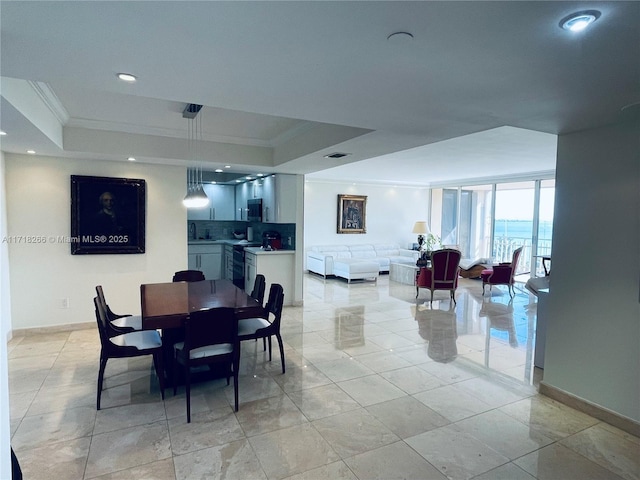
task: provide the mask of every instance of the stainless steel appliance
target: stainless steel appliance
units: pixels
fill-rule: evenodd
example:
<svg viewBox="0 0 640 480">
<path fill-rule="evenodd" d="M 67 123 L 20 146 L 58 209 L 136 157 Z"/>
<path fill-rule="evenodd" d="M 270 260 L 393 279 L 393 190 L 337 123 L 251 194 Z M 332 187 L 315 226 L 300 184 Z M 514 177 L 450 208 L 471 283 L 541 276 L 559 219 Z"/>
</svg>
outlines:
<svg viewBox="0 0 640 480">
<path fill-rule="evenodd" d="M 238 287 L 244 289 L 245 287 L 245 257 L 244 248 L 251 246 L 261 246 L 256 243 L 248 243 L 244 243 L 233 245 L 233 276 L 232 280 L 234 284 Z"/>
<path fill-rule="evenodd" d="M 249 221 L 262 222 L 262 199 L 260 198 L 258 199 L 249 199 L 247 202 L 247 220 Z"/>
</svg>

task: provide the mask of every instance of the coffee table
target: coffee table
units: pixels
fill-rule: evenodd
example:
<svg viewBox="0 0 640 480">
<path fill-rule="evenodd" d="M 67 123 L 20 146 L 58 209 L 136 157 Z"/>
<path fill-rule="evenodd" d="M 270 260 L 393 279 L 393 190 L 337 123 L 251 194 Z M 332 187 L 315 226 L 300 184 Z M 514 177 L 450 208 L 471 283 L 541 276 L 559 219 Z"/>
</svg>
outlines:
<svg viewBox="0 0 640 480">
<path fill-rule="evenodd" d="M 389 268 L 389 279 L 396 282 L 409 285 L 415 285 L 416 275 L 420 268 L 413 264 L 401 263 L 390 263 Z"/>
</svg>

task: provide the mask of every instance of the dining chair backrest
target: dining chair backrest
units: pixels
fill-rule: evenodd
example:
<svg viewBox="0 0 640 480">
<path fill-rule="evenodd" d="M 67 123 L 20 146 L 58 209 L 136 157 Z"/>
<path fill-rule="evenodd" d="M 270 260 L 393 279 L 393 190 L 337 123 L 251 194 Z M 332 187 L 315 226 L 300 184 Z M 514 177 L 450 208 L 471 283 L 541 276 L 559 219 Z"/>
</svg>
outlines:
<svg viewBox="0 0 640 480">
<path fill-rule="evenodd" d="M 106 312 L 104 306 L 97 295 L 94 299 L 94 303 L 96 319 L 100 337 L 101 343 L 104 346 L 109 344 L 109 338 L 118 334 L 113 328 L 108 320 Z"/>
<path fill-rule="evenodd" d="M 284 294 L 282 285 L 278 284 L 272 284 L 270 288 L 267 304 L 265 306 L 265 312 L 272 325 L 274 330 L 279 330 L 283 306 Z"/>
<path fill-rule="evenodd" d="M 108 305 L 106 303 L 106 301 L 104 295 L 103 288 L 101 285 L 97 285 L 95 288 L 97 295 L 98 301 L 104 306 Z"/>
<path fill-rule="evenodd" d="M 202 271 L 196 270 L 184 270 L 182 271 L 177 271 L 174 275 L 172 281 L 175 282 L 182 282 L 180 281 L 191 282 L 202 281 L 206 279 Z"/>
<path fill-rule="evenodd" d="M 237 334 L 238 328 L 234 310 L 233 308 L 218 308 L 214 309 L 192 312 L 189 317 L 185 322 L 185 350 L 190 351 L 204 346 L 223 344 L 235 344 L 237 340 Z"/>
<path fill-rule="evenodd" d="M 257 274 L 254 282 L 254 286 L 250 296 L 258 301 L 262 305 L 264 301 L 264 297 L 266 288 L 266 281 L 265 276 L 261 274 Z"/>
</svg>

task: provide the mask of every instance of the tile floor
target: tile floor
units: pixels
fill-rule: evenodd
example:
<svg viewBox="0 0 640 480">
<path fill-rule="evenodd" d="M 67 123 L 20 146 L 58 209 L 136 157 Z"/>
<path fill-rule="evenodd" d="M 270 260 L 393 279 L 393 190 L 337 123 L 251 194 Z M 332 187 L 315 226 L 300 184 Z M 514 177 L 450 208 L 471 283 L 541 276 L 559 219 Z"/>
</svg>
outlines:
<svg viewBox="0 0 640 480">
<path fill-rule="evenodd" d="M 260 342 L 244 342 L 241 362 L 240 411 L 232 411 L 233 389 L 220 380 L 196 385 L 192 399 L 192 424 L 186 424 L 184 392 L 161 401 L 150 358 L 109 360 L 101 411 L 94 410 L 99 348 L 97 330 L 87 330 L 13 338 L 9 345 L 9 361 L 12 444 L 22 464 L 25 479 L 264 479 L 506 479 L 640 479 L 640 439 L 538 394 L 534 386 L 541 373 L 531 365 L 534 346 L 535 300 L 521 288 L 512 302 L 500 286 L 484 298 L 478 281 L 463 280 L 458 290 L 456 307 L 450 304 L 447 292 L 437 292 L 433 304 L 425 303 L 428 293 L 423 290 L 416 302 L 414 287 L 391 282 L 383 275 L 376 283 L 351 283 L 305 275 L 304 307 L 286 307 L 282 318 L 288 372 L 282 376 L 279 359 L 267 363 Z"/>
</svg>

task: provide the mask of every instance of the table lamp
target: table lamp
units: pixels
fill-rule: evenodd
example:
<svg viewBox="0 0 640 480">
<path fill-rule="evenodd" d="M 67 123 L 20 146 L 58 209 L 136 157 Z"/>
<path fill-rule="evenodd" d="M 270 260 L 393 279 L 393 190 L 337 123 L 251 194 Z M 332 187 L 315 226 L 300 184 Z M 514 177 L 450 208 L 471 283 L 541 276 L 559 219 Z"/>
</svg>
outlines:
<svg viewBox="0 0 640 480">
<path fill-rule="evenodd" d="M 418 235 L 417 239 L 420 251 L 422 251 L 422 248 L 425 241 L 425 234 L 431 233 L 430 232 L 426 221 L 417 221 L 414 225 L 412 233 L 417 233 Z"/>
</svg>

